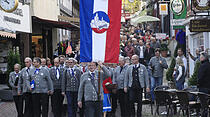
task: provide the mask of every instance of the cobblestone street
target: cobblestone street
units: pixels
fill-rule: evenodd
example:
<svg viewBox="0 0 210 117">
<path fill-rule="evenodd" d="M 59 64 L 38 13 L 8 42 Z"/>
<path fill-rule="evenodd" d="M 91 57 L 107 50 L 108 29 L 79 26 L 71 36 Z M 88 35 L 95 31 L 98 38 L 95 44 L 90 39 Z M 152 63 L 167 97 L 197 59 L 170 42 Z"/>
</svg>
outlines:
<svg viewBox="0 0 210 117">
<path fill-rule="evenodd" d="M 15 106 L 14 102 L 0 102 L 0 117 L 16 117 L 17 115 L 15 108 Z M 150 106 L 148 105 L 143 105 L 143 108 L 142 113 L 143 117 L 158 117 L 158 116 L 151 115 Z M 120 117 L 120 111 L 118 107 L 116 114 L 116 117 Z M 53 117 L 52 112 L 51 114 L 51 110 L 49 113 L 49 117 Z M 161 109 L 160 113 L 164 111 L 164 109 Z M 159 117 L 163 117 L 166 115 L 160 115 Z M 154 106 L 153 109 L 154 111 Z M 177 116 L 173 116 L 174 117 L 175 117 Z M 171 117 L 172 117 L 172 116 L 171 114 Z"/>
</svg>

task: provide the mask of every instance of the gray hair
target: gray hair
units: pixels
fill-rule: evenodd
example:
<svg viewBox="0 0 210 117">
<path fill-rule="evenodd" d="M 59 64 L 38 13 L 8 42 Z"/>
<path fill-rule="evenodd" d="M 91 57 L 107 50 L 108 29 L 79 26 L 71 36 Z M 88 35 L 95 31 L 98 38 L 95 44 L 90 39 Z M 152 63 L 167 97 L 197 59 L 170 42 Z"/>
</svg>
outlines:
<svg viewBox="0 0 210 117">
<path fill-rule="evenodd" d="M 119 60 L 125 61 L 125 57 L 121 56 L 120 55 Z"/>
<path fill-rule="evenodd" d="M 16 65 L 19 69 L 20 70 L 21 69 L 21 65 L 17 63 L 13 66 L 15 67 Z"/>
<path fill-rule="evenodd" d="M 206 59 L 204 60 L 207 60 L 209 56 L 208 55 L 206 52 L 202 52 L 201 55 L 202 56 Z"/>
<path fill-rule="evenodd" d="M 32 62 L 32 59 L 30 57 L 26 57 L 25 60 L 30 60 L 28 61 Z"/>
</svg>

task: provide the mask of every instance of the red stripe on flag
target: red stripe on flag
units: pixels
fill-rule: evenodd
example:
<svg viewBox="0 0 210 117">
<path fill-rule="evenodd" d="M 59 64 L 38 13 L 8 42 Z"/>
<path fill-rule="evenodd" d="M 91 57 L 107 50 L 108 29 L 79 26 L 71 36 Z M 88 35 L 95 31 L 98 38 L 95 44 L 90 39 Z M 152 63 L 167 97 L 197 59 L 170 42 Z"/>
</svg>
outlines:
<svg viewBox="0 0 210 117">
<path fill-rule="evenodd" d="M 105 52 L 105 63 L 118 63 L 119 56 L 120 44 L 120 35 L 121 19 L 121 5 L 122 1 L 120 0 L 109 0 L 108 3 L 108 14 L 110 21 L 109 29 L 107 31 L 106 47 Z"/>
</svg>

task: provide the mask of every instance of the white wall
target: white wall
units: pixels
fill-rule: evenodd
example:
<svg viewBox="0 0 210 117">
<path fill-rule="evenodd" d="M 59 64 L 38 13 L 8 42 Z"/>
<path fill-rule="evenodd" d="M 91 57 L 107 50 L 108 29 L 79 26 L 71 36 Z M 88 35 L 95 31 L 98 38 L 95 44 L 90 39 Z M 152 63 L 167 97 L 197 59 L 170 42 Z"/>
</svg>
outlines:
<svg viewBox="0 0 210 117">
<path fill-rule="evenodd" d="M 60 10 L 58 5 L 58 1 L 56 0 L 32 0 L 31 4 L 32 10 L 32 16 L 37 16 L 37 17 L 45 19 L 50 20 L 58 21 L 58 15 L 60 14 Z"/>
</svg>

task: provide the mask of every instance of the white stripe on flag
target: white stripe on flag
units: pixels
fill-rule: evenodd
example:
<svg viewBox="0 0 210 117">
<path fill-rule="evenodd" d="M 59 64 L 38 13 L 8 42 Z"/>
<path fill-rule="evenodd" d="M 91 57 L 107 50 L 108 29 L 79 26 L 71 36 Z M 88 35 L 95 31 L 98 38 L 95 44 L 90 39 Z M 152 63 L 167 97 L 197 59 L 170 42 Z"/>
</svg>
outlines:
<svg viewBox="0 0 210 117">
<path fill-rule="evenodd" d="M 107 32 L 101 33 L 103 34 L 95 33 L 93 30 L 92 32 L 92 61 L 96 62 L 100 61 L 104 62 L 105 58 L 105 54 L 106 42 L 106 38 Z M 102 11 L 106 13 L 107 15 L 108 13 L 108 1 L 110 0 L 94 0 L 94 3 L 93 14 L 98 11 Z"/>
</svg>

